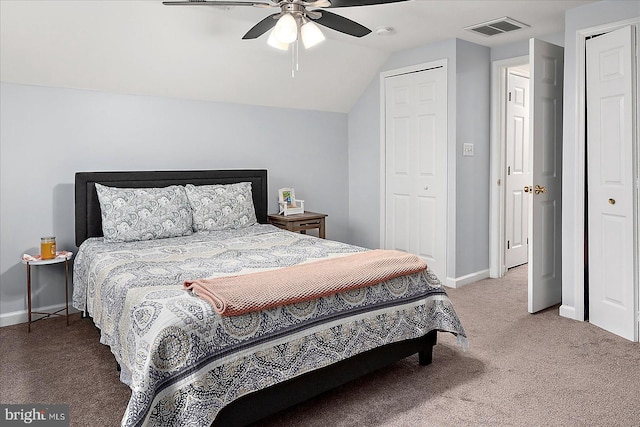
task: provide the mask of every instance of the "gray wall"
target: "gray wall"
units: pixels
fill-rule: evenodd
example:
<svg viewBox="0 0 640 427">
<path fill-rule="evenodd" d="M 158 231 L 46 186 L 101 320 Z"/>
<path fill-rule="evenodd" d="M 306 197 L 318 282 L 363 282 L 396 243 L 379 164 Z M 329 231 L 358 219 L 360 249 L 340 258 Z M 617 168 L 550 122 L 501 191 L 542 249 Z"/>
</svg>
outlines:
<svg viewBox="0 0 640 427">
<path fill-rule="evenodd" d="M 327 237 L 371 248 L 380 247 L 380 88 L 378 76 L 369 85 L 348 116 L 342 114 L 236 105 L 7 84 L 0 87 L 0 220 L 0 325 L 5 315 L 26 310 L 25 273 L 19 258 L 24 251 L 37 252 L 40 236 L 55 234 L 61 249 L 73 249 L 73 173 L 82 170 L 269 168 L 270 211 L 276 211 L 276 190 L 282 186 L 293 186 L 298 196 L 305 199 L 307 209 L 329 213 Z M 456 244 L 450 249 L 448 278 L 457 278 L 488 268 L 488 239 L 489 113 L 490 61 L 528 54 L 527 41 L 490 49 L 460 40 L 451 39 L 392 54 L 380 70 L 384 71 L 446 58 L 448 62 L 449 155 L 456 159 L 448 183 L 454 188 L 452 235 Z M 564 194 L 582 191 L 575 183 L 576 140 L 575 129 L 576 70 L 575 33 L 579 29 L 640 16 L 640 1 L 602 1 L 567 11 L 564 39 L 555 33 L 541 39 L 565 46 Z M 39 307 L 63 303 L 60 265 L 35 269 L 34 281 L 41 285 L 35 293 L 34 306 Z M 563 274 L 563 305 L 573 306 L 577 288 L 572 272 L 566 268 Z M 576 209 L 576 200 L 564 200 L 564 216 L 570 221 Z M 474 142 L 475 157 L 462 157 L 462 143 Z M 564 244 L 563 258 L 578 259 L 572 248 Z M 563 242 L 577 238 L 567 226 L 563 228 Z"/>
<path fill-rule="evenodd" d="M 527 56 L 529 53 L 529 40 L 524 40 L 520 42 L 512 43 L 491 48 L 491 60 L 494 61 L 522 56 Z M 538 37 L 538 39 L 560 46 L 564 46 L 564 32 L 560 32 Z"/>
<path fill-rule="evenodd" d="M 449 144 L 448 155 L 455 160 L 454 165 L 449 171 L 448 184 L 453 196 L 449 202 L 450 226 L 450 233 L 456 244 L 449 248 L 447 277 L 453 279 L 488 269 L 488 251 L 489 198 L 488 194 L 489 164 L 490 64 L 490 48 L 460 40 L 452 39 L 395 53 L 389 58 L 380 71 L 385 71 L 446 58 L 448 62 L 448 132 Z M 368 247 L 380 247 L 380 83 L 377 77 L 372 82 L 349 114 L 349 204 L 350 208 L 349 241 Z M 474 143 L 476 153 L 474 157 L 462 157 L 462 145 L 465 141 Z"/>
<path fill-rule="evenodd" d="M 379 248 L 381 244 L 380 239 L 380 132 L 380 81 L 378 75 L 372 81 L 349 114 L 349 240 L 355 244 L 371 248 Z M 395 53 L 385 63 L 380 70 L 381 72 L 446 58 L 448 59 L 448 71 L 447 78 L 449 82 L 448 98 L 455 96 L 455 40 L 453 39 Z M 455 102 L 449 102 L 449 118 L 455 111 Z M 449 133 L 455 133 L 455 121 L 449 121 Z"/>
<path fill-rule="evenodd" d="M 270 212 L 277 212 L 277 188 L 293 186 L 299 198 L 305 199 L 307 209 L 327 213 L 327 234 L 330 239 L 346 241 L 348 224 L 347 114 L 283 109 L 139 96 L 122 95 L 80 90 L 52 88 L 1 83 L 0 90 L 0 162 L 1 179 L 0 204 L 0 323 L 12 313 L 26 310 L 25 270 L 19 259 L 25 251 L 38 253 L 40 236 L 56 235 L 59 249 L 74 250 L 74 173 L 78 171 L 265 168 L 269 171 Z M 64 303 L 63 269 L 56 265 L 34 268 L 34 307 L 42 307 Z"/>
<path fill-rule="evenodd" d="M 489 224 L 490 132 L 490 77 L 491 69 L 489 48 L 457 39 L 456 98 L 456 256 L 456 278 L 479 272 L 489 268 Z M 474 157 L 462 157 L 462 143 L 474 143 Z"/>
</svg>

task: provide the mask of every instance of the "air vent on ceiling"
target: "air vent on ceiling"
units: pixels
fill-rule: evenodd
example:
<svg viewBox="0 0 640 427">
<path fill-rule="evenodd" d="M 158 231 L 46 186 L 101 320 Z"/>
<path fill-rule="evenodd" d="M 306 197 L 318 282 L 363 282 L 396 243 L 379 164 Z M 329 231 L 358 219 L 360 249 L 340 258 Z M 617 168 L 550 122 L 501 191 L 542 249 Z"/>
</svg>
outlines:
<svg viewBox="0 0 640 427">
<path fill-rule="evenodd" d="M 466 27 L 464 29 L 486 36 L 491 36 L 517 30 L 523 28 L 528 28 L 528 25 L 507 17 L 503 17 L 498 19 Z"/>
</svg>

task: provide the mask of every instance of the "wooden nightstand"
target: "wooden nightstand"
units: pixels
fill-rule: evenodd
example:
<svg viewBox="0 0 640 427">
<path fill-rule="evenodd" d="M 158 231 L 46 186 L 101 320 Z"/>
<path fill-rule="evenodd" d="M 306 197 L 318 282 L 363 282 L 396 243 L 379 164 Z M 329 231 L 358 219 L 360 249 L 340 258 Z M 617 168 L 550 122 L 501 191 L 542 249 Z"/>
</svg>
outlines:
<svg viewBox="0 0 640 427">
<path fill-rule="evenodd" d="M 325 222 L 326 214 L 310 212 L 303 212 L 305 213 L 285 216 L 277 214 L 268 215 L 269 222 L 277 227 L 290 231 L 306 234 L 306 230 L 318 229 L 319 237 L 325 239 Z"/>
<path fill-rule="evenodd" d="M 26 265 L 27 280 L 28 312 L 28 332 L 30 332 L 31 323 L 53 316 L 59 316 L 66 317 L 67 327 L 69 324 L 68 284 L 69 274 L 69 261 L 73 255 L 71 252 L 62 252 L 55 258 L 47 260 L 35 259 L 28 259 L 22 258 L 21 262 Z M 31 267 L 48 265 L 64 263 L 65 275 L 65 307 L 54 312 L 42 312 L 32 311 L 31 290 Z M 39 319 L 32 320 L 32 314 L 37 314 L 43 316 L 38 318 Z M 64 311 L 64 314 L 60 313 Z"/>
</svg>

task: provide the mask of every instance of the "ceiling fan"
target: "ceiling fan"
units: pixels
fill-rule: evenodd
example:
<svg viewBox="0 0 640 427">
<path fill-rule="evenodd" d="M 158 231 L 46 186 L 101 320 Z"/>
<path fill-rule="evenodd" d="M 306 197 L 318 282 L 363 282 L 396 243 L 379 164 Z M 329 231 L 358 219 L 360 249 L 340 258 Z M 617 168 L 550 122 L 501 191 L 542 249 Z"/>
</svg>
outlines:
<svg viewBox="0 0 640 427">
<path fill-rule="evenodd" d="M 407 0 L 317 0 L 313 1 L 293 0 L 248 1 L 188 0 L 184 1 L 163 1 L 163 5 L 180 6 L 249 6 L 263 8 L 279 8 L 280 12 L 269 15 L 254 26 L 244 35 L 242 39 L 256 39 L 273 28 L 268 41 L 271 46 L 287 51 L 289 44 L 297 41 L 299 33 L 305 48 L 309 48 L 324 40 L 324 36 L 314 22 L 334 30 L 356 37 L 362 37 L 372 32 L 368 28 L 352 20 L 323 9 L 345 7 L 364 6 L 409 1 Z"/>
</svg>

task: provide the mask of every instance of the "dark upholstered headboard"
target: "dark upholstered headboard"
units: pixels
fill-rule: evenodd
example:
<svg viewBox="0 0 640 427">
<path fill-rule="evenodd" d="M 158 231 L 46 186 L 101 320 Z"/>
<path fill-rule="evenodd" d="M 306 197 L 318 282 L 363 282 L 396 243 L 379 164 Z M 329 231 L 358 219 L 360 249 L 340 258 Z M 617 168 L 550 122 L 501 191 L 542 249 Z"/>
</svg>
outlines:
<svg viewBox="0 0 640 427">
<path fill-rule="evenodd" d="M 251 182 L 253 199 L 257 219 L 259 223 L 267 223 L 268 196 L 267 191 L 267 170 L 188 170 L 184 171 L 137 171 L 115 172 L 78 172 L 75 176 L 75 227 L 76 245 L 78 246 L 88 238 L 102 236 L 101 211 L 94 183 L 99 183 L 110 187 L 131 188 L 148 188 L 190 184 L 197 185 L 228 184 L 242 182 Z"/>
</svg>

